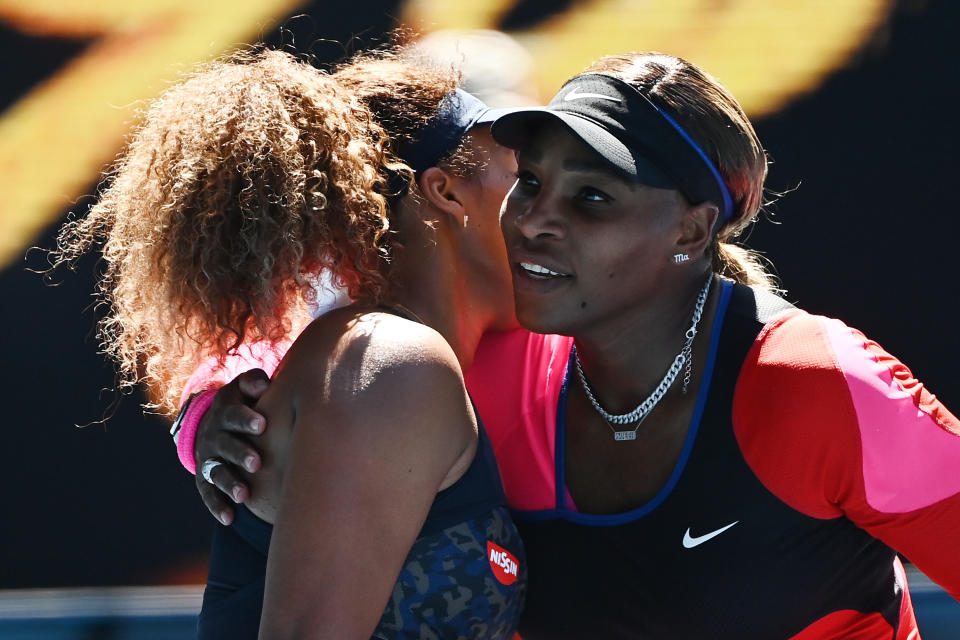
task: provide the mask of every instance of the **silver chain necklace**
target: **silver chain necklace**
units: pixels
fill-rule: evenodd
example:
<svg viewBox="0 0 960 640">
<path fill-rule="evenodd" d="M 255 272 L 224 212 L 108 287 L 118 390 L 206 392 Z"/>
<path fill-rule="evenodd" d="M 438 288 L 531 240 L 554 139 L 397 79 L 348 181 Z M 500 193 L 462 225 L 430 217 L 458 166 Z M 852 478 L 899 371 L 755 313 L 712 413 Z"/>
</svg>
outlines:
<svg viewBox="0 0 960 640">
<path fill-rule="evenodd" d="M 701 290 L 697 299 L 690 326 L 685 335 L 686 341 L 683 347 L 674 359 L 665 375 L 652 393 L 631 412 L 623 414 L 612 414 L 605 410 L 597 400 L 585 376 L 575 345 L 573 347 L 573 355 L 579 378 L 587 397 L 594 408 L 608 424 L 613 432 L 615 441 L 626 441 L 635 440 L 637 431 L 642 423 L 653 410 L 675 381 L 681 370 L 685 370 L 682 390 L 685 395 L 691 378 L 692 364 L 692 346 L 713 278 L 712 272 Z M 613 425 L 628 425 L 635 424 L 633 430 L 617 430 Z"/>
</svg>

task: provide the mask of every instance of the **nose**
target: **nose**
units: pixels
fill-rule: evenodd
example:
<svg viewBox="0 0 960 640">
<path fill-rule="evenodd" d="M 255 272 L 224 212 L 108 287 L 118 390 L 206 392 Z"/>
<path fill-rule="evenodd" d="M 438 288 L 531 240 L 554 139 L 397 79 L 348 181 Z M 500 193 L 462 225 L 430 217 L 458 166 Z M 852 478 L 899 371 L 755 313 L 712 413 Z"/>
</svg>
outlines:
<svg viewBox="0 0 960 640">
<path fill-rule="evenodd" d="M 560 239 L 565 236 L 565 227 L 555 202 L 545 194 L 541 193 L 536 198 L 526 198 L 516 197 L 512 192 L 506 202 L 504 217 L 504 222 L 510 224 L 528 240 L 537 240 Z"/>
</svg>

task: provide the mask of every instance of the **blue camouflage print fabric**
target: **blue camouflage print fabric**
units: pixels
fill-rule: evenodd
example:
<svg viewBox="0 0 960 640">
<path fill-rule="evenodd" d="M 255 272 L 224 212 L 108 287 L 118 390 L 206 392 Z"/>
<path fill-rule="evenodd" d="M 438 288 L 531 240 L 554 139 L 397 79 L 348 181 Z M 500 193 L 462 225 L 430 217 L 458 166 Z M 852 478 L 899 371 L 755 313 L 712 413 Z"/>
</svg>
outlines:
<svg viewBox="0 0 960 640">
<path fill-rule="evenodd" d="M 418 537 L 407 556 L 390 599 L 373 636 L 379 640 L 408 639 L 471 639 L 510 640 L 517 626 L 527 590 L 527 561 L 519 533 L 508 511 L 492 448 L 482 424 L 478 424 L 478 450 L 469 468 L 453 485 L 437 493 Z M 267 558 L 273 527 L 240 504 L 235 507 L 235 518 L 231 527 L 216 525 L 211 548 L 208 582 L 198 622 L 198 640 L 256 640 L 263 604 Z"/>
<path fill-rule="evenodd" d="M 444 640 L 451 639 L 511 639 L 515 632 L 525 597 L 527 581 L 525 553 L 518 532 L 505 507 L 498 507 L 486 514 L 419 538 L 414 545 L 399 576 L 390 601 L 373 637 L 381 640 L 408 639 Z"/>
</svg>

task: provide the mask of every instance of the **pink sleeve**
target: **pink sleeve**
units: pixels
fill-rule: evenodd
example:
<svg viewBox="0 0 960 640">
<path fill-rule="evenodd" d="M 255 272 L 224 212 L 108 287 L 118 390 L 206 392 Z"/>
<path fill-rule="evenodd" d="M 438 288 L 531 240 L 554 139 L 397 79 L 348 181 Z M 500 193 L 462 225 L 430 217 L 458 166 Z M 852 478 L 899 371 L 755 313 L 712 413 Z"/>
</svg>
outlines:
<svg viewBox="0 0 960 640">
<path fill-rule="evenodd" d="M 473 364 L 465 376 L 468 389 L 473 397 L 486 430 L 490 437 L 499 466 L 509 505 L 518 509 L 549 509 L 555 506 L 554 461 L 557 405 L 572 342 L 572 338 L 534 334 L 522 329 L 509 332 L 490 332 L 482 339 Z"/>
<path fill-rule="evenodd" d="M 960 422 L 914 377 L 908 368 L 858 331 L 835 320 L 797 312 L 765 327 L 743 365 L 734 400 L 734 421 L 737 438 L 748 464 L 768 489 L 793 508 L 818 518 L 846 517 L 905 556 L 958 599 L 960 589 Z"/>
<path fill-rule="evenodd" d="M 181 405 L 192 394 L 205 389 L 213 389 L 224 385 L 241 373 L 254 368 L 261 368 L 271 377 L 289 347 L 291 343 L 272 343 L 260 342 L 242 346 L 222 360 L 212 357 L 199 365 L 188 380 L 181 395 Z M 198 425 L 204 414 L 211 404 L 214 393 L 198 397 L 188 408 L 177 437 L 177 445 L 178 457 L 185 468 L 192 473 L 196 474 L 196 465 L 194 457 L 194 444 Z"/>
</svg>

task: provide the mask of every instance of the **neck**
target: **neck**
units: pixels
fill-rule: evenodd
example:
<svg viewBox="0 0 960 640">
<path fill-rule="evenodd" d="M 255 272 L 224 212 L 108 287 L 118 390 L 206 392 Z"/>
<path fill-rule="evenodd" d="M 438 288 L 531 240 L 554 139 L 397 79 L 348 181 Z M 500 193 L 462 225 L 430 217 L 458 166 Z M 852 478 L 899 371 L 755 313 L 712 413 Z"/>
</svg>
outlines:
<svg viewBox="0 0 960 640">
<path fill-rule="evenodd" d="M 464 371 L 470 367 L 482 334 L 494 324 L 495 312 L 484 305 L 470 288 L 468 274 L 462 273 L 463 261 L 458 259 L 456 244 L 431 234 L 425 242 L 419 242 L 420 234 L 407 241 L 406 247 L 396 247 L 391 268 L 391 290 L 384 303 L 388 305 L 399 305 L 411 311 L 424 323 L 440 333 L 451 347 Z"/>
<path fill-rule="evenodd" d="M 456 310 L 468 308 L 469 302 L 455 289 L 448 289 L 446 297 L 441 301 L 439 294 L 444 290 L 425 279 L 420 278 L 421 287 L 433 289 L 428 296 L 416 293 L 414 289 L 397 287 L 394 292 L 384 303 L 388 306 L 400 307 L 415 314 L 415 318 L 440 333 L 453 350 L 463 371 L 467 370 L 471 365 L 481 337 L 489 323 L 478 321 L 477 317 L 469 318 Z"/>
<path fill-rule="evenodd" d="M 686 342 L 686 332 L 690 327 L 697 298 L 707 277 L 706 272 L 673 290 L 682 292 L 669 300 L 645 305 L 652 312 L 636 314 L 625 322 L 620 317 L 616 326 L 591 327 L 592 331 L 575 336 L 578 355 L 585 374 L 599 403 L 609 412 L 617 414 L 631 411 L 658 386 Z M 692 347 L 694 366 L 705 351 L 715 310 L 716 296 L 711 294 L 707 299 Z M 683 375 L 682 371 L 667 393 L 675 393 L 682 387 Z"/>
</svg>

